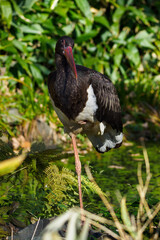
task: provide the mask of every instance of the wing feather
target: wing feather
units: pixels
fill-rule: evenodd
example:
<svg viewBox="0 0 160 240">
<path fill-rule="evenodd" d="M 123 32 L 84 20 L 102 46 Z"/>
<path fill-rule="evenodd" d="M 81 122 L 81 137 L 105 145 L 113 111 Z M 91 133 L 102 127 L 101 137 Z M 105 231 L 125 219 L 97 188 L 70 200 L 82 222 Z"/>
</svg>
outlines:
<svg viewBox="0 0 160 240">
<path fill-rule="evenodd" d="M 103 75 L 97 72 L 94 72 L 91 77 L 92 80 L 91 81 L 97 101 L 98 107 L 96 114 L 96 118 L 101 122 L 105 122 L 110 125 L 111 125 L 112 128 L 117 130 L 118 131 L 122 131 L 122 127 L 121 110 L 120 102 L 115 88 L 113 84 L 110 79 Z"/>
</svg>

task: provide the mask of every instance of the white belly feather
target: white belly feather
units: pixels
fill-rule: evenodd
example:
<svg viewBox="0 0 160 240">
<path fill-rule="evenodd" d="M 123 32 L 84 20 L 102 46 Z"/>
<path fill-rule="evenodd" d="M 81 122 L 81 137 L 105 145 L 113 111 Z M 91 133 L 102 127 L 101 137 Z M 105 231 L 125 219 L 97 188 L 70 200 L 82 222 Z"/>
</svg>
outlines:
<svg viewBox="0 0 160 240">
<path fill-rule="evenodd" d="M 98 106 L 96 102 L 96 97 L 93 90 L 92 86 L 91 84 L 87 90 L 88 98 L 88 99 L 84 108 L 82 112 L 77 116 L 75 120 L 78 122 L 81 121 L 88 121 L 93 123 L 95 120 L 95 115 L 98 108 Z"/>
</svg>

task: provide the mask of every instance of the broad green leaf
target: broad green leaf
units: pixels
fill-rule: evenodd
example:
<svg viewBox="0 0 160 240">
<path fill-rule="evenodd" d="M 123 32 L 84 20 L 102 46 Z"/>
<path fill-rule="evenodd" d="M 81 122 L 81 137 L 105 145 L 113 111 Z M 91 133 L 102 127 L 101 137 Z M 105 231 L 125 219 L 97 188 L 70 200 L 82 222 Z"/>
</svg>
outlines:
<svg viewBox="0 0 160 240">
<path fill-rule="evenodd" d="M 123 40 L 125 40 L 127 36 L 130 31 L 130 28 L 128 27 L 124 27 L 126 28 L 123 28 L 118 37 L 118 39 Z"/>
<path fill-rule="evenodd" d="M 109 29 L 110 27 L 110 25 L 107 19 L 103 16 L 95 16 L 94 19 L 95 22 L 99 23 Z"/>
<path fill-rule="evenodd" d="M 69 9 L 69 8 L 57 5 L 59 6 L 55 7 L 54 12 L 62 17 L 66 18 L 67 17 L 67 13 Z"/>
<path fill-rule="evenodd" d="M 27 51 L 25 43 L 22 42 L 15 39 L 11 41 L 13 42 L 12 43 L 16 48 L 22 52 L 27 53 Z"/>
<path fill-rule="evenodd" d="M 10 43 L 8 44 L 7 44 L 4 46 L 0 46 L 0 50 L 2 50 L 2 49 L 6 51 L 7 52 L 11 53 L 15 53 L 16 54 L 17 53 L 17 49 Z"/>
<path fill-rule="evenodd" d="M 155 44 L 158 48 L 160 51 L 160 40 L 157 40 L 156 39 Z"/>
<path fill-rule="evenodd" d="M 139 52 L 136 46 L 132 44 L 128 44 L 128 48 L 124 50 L 126 54 L 126 56 L 127 56 L 129 60 L 133 62 L 135 66 L 138 66 L 140 63 L 140 57 Z"/>
<path fill-rule="evenodd" d="M 126 4 L 126 6 L 129 6 L 133 4 L 134 0 L 128 0 Z"/>
<path fill-rule="evenodd" d="M 105 65 L 105 71 L 108 77 L 109 76 L 111 75 L 111 67 L 109 62 L 105 62 L 104 67 Z"/>
<path fill-rule="evenodd" d="M 43 23 L 43 28 L 47 29 L 48 32 L 47 33 L 48 36 L 50 31 L 54 31 L 55 34 L 57 34 L 58 30 L 55 26 L 51 18 L 50 19 L 46 19 Z"/>
<path fill-rule="evenodd" d="M 116 22 L 112 24 L 110 28 L 111 31 L 113 35 L 117 36 L 119 33 L 119 22 Z"/>
<path fill-rule="evenodd" d="M 30 76 L 31 76 L 30 69 L 29 71 L 28 63 L 23 59 L 17 55 L 16 58 L 17 61 L 21 66 L 28 74 Z"/>
<path fill-rule="evenodd" d="M 121 64 L 119 67 L 120 71 L 122 74 L 124 79 L 128 79 L 128 76 L 123 66 Z"/>
<path fill-rule="evenodd" d="M 22 41 L 27 42 L 34 42 L 32 41 L 37 40 L 37 35 L 29 34 L 28 34 L 22 38 Z M 39 41 L 41 37 L 42 36 L 39 36 Z M 33 49 L 33 48 L 32 47 L 32 49 Z"/>
<path fill-rule="evenodd" d="M 120 6 L 124 6 L 124 5 L 126 1 L 124 0 L 117 0 L 117 2 Z"/>
<path fill-rule="evenodd" d="M 113 70 L 110 77 L 111 77 L 113 83 L 115 83 L 117 81 L 119 81 L 117 80 L 121 77 L 120 76 L 119 72 L 116 66 L 115 67 L 114 65 Z"/>
<path fill-rule="evenodd" d="M 8 28 L 10 27 L 12 19 L 12 8 L 10 2 L 8 1 L 2 0 L 4 1 L 0 1 L 0 6 L 2 15 L 2 19 L 6 21 Z"/>
<path fill-rule="evenodd" d="M 84 65 L 88 67 L 92 67 L 95 63 L 97 63 L 99 59 L 95 57 L 89 57 L 85 59 L 84 60 Z"/>
<path fill-rule="evenodd" d="M 85 18 L 76 12 L 72 10 L 70 10 L 70 14 L 73 20 L 77 20 Z"/>
<path fill-rule="evenodd" d="M 75 0 L 75 1 L 77 5 L 84 15 L 86 17 L 90 19 L 91 21 L 92 19 L 92 14 L 90 10 L 90 6 L 87 0 Z"/>
<path fill-rule="evenodd" d="M 69 35 L 74 29 L 75 24 L 73 23 L 68 25 L 67 25 L 62 28 L 62 29 L 66 35 Z"/>
<path fill-rule="evenodd" d="M 122 49 L 118 48 L 117 47 L 113 53 L 114 55 L 113 60 L 114 58 L 114 65 L 117 67 L 119 67 L 120 64 L 123 56 L 123 52 Z"/>
<path fill-rule="evenodd" d="M 157 83 L 159 82 L 160 84 L 160 74 L 156 76 L 155 76 L 153 80 Z"/>
<path fill-rule="evenodd" d="M 21 10 L 19 6 L 17 4 L 15 0 L 10 0 L 12 3 L 16 13 L 17 13 L 20 18 L 26 22 L 31 22 L 29 19 L 25 18 L 24 14 Z"/>
<path fill-rule="evenodd" d="M 126 8 L 122 7 L 118 7 L 115 11 L 112 18 L 113 20 L 113 22 L 119 22 L 122 16 L 126 10 Z"/>
<path fill-rule="evenodd" d="M 28 9 L 32 8 L 33 4 L 39 0 L 25 0 L 25 2 L 24 7 Z"/>
<path fill-rule="evenodd" d="M 87 33 L 91 31 L 93 27 L 93 24 L 91 20 L 87 18 L 85 18 L 86 23 L 85 26 L 85 33 Z"/>
<path fill-rule="evenodd" d="M 94 44 L 90 43 L 87 45 L 87 50 L 90 52 L 95 52 L 97 48 Z"/>
<path fill-rule="evenodd" d="M 51 0 L 50 5 L 50 9 L 53 10 L 56 6 L 59 0 Z"/>
<path fill-rule="evenodd" d="M 46 75 L 49 75 L 50 71 L 48 70 L 49 69 L 44 66 L 40 64 L 37 64 L 37 66 L 40 70 L 40 71 Z"/>
<path fill-rule="evenodd" d="M 96 36 L 98 34 L 99 30 L 92 30 L 88 33 L 83 34 L 75 40 L 77 41 L 75 42 L 80 43 L 84 41 L 87 41 L 92 38 Z"/>
<path fill-rule="evenodd" d="M 116 39 L 114 40 L 113 41 L 113 42 L 119 45 L 126 45 L 127 43 L 128 42 L 120 39 Z"/>
<path fill-rule="evenodd" d="M 21 154 L 23 155 L 20 155 L 16 157 L 14 157 L 10 159 L 5 160 L 1 162 L 0 163 L 0 176 L 2 176 L 9 173 L 13 172 L 14 170 L 20 166 L 25 159 L 26 158 L 26 154 Z"/>
<path fill-rule="evenodd" d="M 102 40 L 105 41 L 112 36 L 112 33 L 109 31 L 105 31 L 101 36 Z"/>
<path fill-rule="evenodd" d="M 147 39 L 143 39 L 139 42 L 139 46 L 149 48 L 154 50 L 155 48 L 155 46 Z"/>
<path fill-rule="evenodd" d="M 40 25 L 41 24 L 34 24 L 30 26 L 22 24 L 21 23 L 20 28 L 24 33 L 40 34 L 42 34 L 44 30 L 43 29 Z"/>
<path fill-rule="evenodd" d="M 95 67 L 96 71 L 97 71 L 101 73 L 103 73 L 103 71 L 104 67 L 102 63 L 101 64 L 99 60 L 98 65 L 97 63 Z"/>
<path fill-rule="evenodd" d="M 141 39 L 145 38 L 152 39 L 153 34 L 149 34 L 146 30 L 141 30 L 143 31 L 138 32 L 135 37 L 137 39 Z"/>
<path fill-rule="evenodd" d="M 149 34 L 146 30 L 143 30 L 139 32 L 135 37 L 136 40 L 140 40 L 138 42 L 139 46 L 148 48 L 153 49 L 155 49 L 155 46 L 151 43 L 154 41 L 153 36 L 153 34 Z"/>
<path fill-rule="evenodd" d="M 36 65 L 31 64 L 30 67 L 32 74 L 34 79 L 39 80 L 41 80 L 42 82 L 43 78 L 43 77 L 40 70 L 39 69 Z"/>
<path fill-rule="evenodd" d="M 149 26 L 150 25 L 148 21 L 147 17 L 141 9 L 137 9 L 137 8 L 133 6 L 129 6 L 128 9 L 128 10 L 132 12 L 135 16 L 136 17 L 139 19 L 145 24 Z"/>
</svg>

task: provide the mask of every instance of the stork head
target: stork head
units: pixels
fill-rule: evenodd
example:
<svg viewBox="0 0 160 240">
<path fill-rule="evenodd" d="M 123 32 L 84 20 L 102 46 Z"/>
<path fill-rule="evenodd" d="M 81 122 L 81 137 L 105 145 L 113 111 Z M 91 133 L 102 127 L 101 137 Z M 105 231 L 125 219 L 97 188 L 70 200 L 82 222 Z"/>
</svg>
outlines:
<svg viewBox="0 0 160 240">
<path fill-rule="evenodd" d="M 61 55 L 61 56 L 65 56 L 66 59 L 72 70 L 74 74 L 76 79 L 77 79 L 77 72 L 75 63 L 73 55 L 72 50 L 74 46 L 74 42 L 73 39 L 67 36 L 64 36 L 62 37 L 58 40 L 56 45 L 55 52 Z"/>
</svg>

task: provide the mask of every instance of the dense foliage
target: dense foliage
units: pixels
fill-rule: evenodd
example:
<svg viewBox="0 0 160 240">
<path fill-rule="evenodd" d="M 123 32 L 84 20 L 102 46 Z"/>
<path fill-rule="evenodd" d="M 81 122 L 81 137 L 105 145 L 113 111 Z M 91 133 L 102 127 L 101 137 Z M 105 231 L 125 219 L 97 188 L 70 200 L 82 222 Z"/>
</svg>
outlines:
<svg viewBox="0 0 160 240">
<path fill-rule="evenodd" d="M 74 55 L 76 63 L 96 70 L 109 76 L 116 86 L 122 105 L 124 123 L 133 122 L 128 126 L 134 133 L 134 138 L 142 135 L 142 131 L 147 128 L 146 133 L 148 139 L 155 139 L 155 131 L 159 137 L 160 121 L 160 42 L 160 0 L 93 0 L 39 0 L 0 0 L 0 135 L 7 132 L 8 139 L 20 135 L 25 123 L 33 120 L 39 115 L 45 115 L 48 123 L 56 121 L 48 96 L 47 81 L 48 74 L 55 69 L 54 54 L 56 41 L 60 36 L 69 35 L 75 40 Z M 54 196 L 49 203 L 46 197 L 51 195 L 49 190 L 44 191 L 45 175 L 43 170 L 48 168 L 48 162 L 57 160 L 54 154 L 48 152 L 42 155 L 31 150 L 21 169 L 14 173 L 1 178 L 0 219 L 0 224 L 5 225 L 6 222 L 12 222 L 15 218 L 25 225 L 29 224 L 32 216 L 49 217 L 60 213 L 78 201 L 78 196 L 71 182 L 65 196 Z M 136 166 L 132 167 L 127 161 L 134 161 L 134 154 L 142 154 L 141 149 L 136 146 L 127 150 L 122 147 L 119 153 L 109 153 L 106 174 L 112 179 L 112 174 L 108 166 L 114 164 L 126 164 L 127 176 L 131 176 L 131 184 L 135 184 Z M 114 171 L 116 182 L 113 192 L 118 188 L 124 193 L 129 192 L 130 200 L 129 206 L 133 213 L 138 205 L 135 193 L 130 186 L 125 190 L 123 173 L 118 169 Z M 150 194 L 148 198 L 149 204 L 154 204 L 158 201 L 155 196 L 159 196 L 158 168 L 155 167 L 158 160 L 159 146 L 154 146 L 150 156 L 154 161 L 152 167 L 157 180 L 153 179 L 153 186 L 156 185 L 154 194 Z M 94 208 L 103 214 L 107 214 L 101 204 L 97 206 L 97 198 L 93 199 L 90 189 L 88 195 L 83 198 L 90 211 Z M 15 157 L 15 153 L 9 145 L 0 140 L 0 161 L 8 158 Z M 100 156 L 95 153 L 86 157 L 88 163 L 92 157 L 92 163 L 97 166 Z M 60 170 L 55 167 L 57 176 L 64 175 L 66 170 L 61 170 L 62 166 L 60 162 Z M 104 191 L 114 184 L 109 181 L 104 184 Z M 70 169 L 74 171 L 74 160 L 72 156 Z M 63 179 L 62 183 L 62 190 L 66 188 L 66 179 Z M 102 172 L 97 170 L 93 173 L 97 178 Z M 11 121 L 12 109 L 14 109 L 14 121 Z M 44 150 L 42 146 L 37 145 L 37 149 Z M 17 201 L 19 205 L 14 214 L 13 209 L 17 206 Z M 58 160 L 66 157 L 59 155 Z M 121 177 L 121 181 L 117 180 L 116 176 Z M 0 236 L 4 230 L 0 228 Z M 78 138 L 83 141 L 83 135 Z M 61 197 L 67 197 L 64 202 Z M 55 181 L 54 186 L 58 187 Z M 53 200 L 54 204 L 50 204 Z"/>
<path fill-rule="evenodd" d="M 160 14 L 159 1 L 142 0 L 137 2 L 132 0 L 124 1 L 125 0 L 96 1 L 78 0 L 72 1 L 58 0 L 46 0 L 42 1 L 30 0 L 19 1 L 11 0 L 1 0 L 0 9 L 0 37 L 1 41 L 0 48 L 1 53 L 0 58 L 1 76 L 0 80 L 2 94 L 7 95 L 7 98 L 1 98 L 0 112 L 2 120 L 0 120 L 1 125 L 5 126 L 7 112 L 6 107 L 14 107 L 16 101 L 16 106 L 23 115 L 23 119 L 32 119 L 38 114 L 45 112 L 49 101 L 46 85 L 47 76 L 54 68 L 54 50 L 57 39 L 63 35 L 70 35 L 76 41 L 74 55 L 77 63 L 97 70 L 108 75 L 117 86 L 120 98 L 123 105 L 127 106 L 143 103 L 148 103 L 153 106 L 159 106 L 160 98 L 160 77 L 159 73 L 160 63 L 160 37 L 159 16 Z M 11 93 L 12 96 L 6 93 L 8 88 Z M 35 99 L 38 99 L 38 104 L 35 104 Z"/>
</svg>

